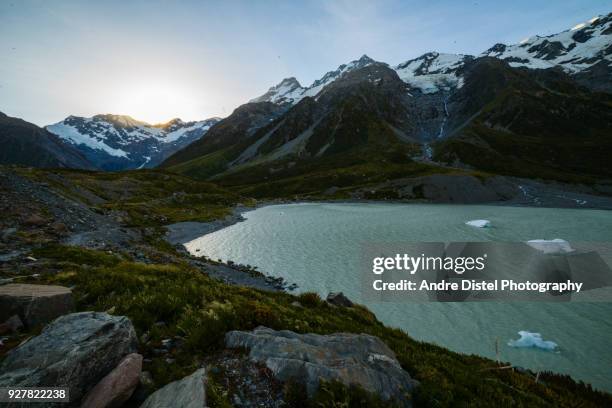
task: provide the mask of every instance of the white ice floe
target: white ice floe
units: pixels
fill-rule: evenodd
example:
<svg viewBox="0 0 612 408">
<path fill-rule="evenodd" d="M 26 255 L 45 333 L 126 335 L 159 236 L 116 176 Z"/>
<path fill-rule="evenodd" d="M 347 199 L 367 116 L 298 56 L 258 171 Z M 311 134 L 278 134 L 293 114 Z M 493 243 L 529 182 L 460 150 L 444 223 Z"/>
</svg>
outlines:
<svg viewBox="0 0 612 408">
<path fill-rule="evenodd" d="M 465 222 L 465 224 L 473 227 L 482 228 L 486 228 L 491 227 L 491 223 L 489 220 L 483 219 L 478 219 L 476 220 L 472 220 Z"/>
<path fill-rule="evenodd" d="M 525 331 L 518 331 L 520 338 L 516 340 L 510 340 L 508 343 L 509 346 L 517 348 L 536 348 L 548 351 L 554 351 L 558 349 L 557 343 L 550 341 L 543 340 L 540 333 L 536 333 Z"/>
<path fill-rule="evenodd" d="M 541 239 L 531 240 L 527 241 L 527 245 L 546 254 L 561 254 L 573 252 L 574 250 L 566 240 L 556 238 L 558 239 L 548 240 Z"/>
</svg>

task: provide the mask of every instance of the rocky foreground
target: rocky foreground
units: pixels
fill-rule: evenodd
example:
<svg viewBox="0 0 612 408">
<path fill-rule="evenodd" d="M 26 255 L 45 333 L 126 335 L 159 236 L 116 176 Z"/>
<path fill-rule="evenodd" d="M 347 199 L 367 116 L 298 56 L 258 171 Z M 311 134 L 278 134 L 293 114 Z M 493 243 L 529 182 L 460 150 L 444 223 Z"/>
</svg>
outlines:
<svg viewBox="0 0 612 408">
<path fill-rule="evenodd" d="M 96 407 L 220 407 L 423 406 L 490 406 L 491 400 L 518 406 L 573 406 L 596 407 L 612 405 L 612 397 L 569 378 L 545 372 L 536 373 L 476 356 L 461 355 L 434 345 L 418 342 L 399 330 L 383 326 L 370 311 L 337 293 L 322 299 L 315 293 L 290 294 L 288 284 L 248 266 L 192 257 L 165 241 L 165 225 L 189 222 L 207 222 L 227 217 L 233 222 L 231 207 L 250 201 L 209 184 L 162 172 L 96 173 L 0 168 L 0 386 L 68 386 L 71 406 Z M 35 406 L 27 403 L 16 403 L 12 406 Z"/>
<path fill-rule="evenodd" d="M 66 387 L 69 391 L 69 406 L 80 406 L 90 408 L 119 407 L 129 401 L 134 404 L 146 397 L 140 406 L 148 408 L 185 407 L 207 407 L 206 392 L 208 379 L 205 366 L 184 378 L 166 385 L 149 395 L 142 386 L 150 382 L 151 372 L 142 371 L 143 356 L 138 353 L 139 341 L 131 321 L 126 316 L 115 316 L 102 312 L 86 312 L 62 314 L 71 311 L 71 291 L 63 287 L 25 284 L 19 285 L 10 284 L 0 287 L 0 301 L 16 314 L 7 319 L 5 326 L 14 321 L 26 321 L 28 327 L 35 327 L 57 315 L 62 315 L 45 326 L 40 334 L 27 339 L 8 353 L 0 365 L 0 387 Z M 292 381 L 305 387 L 308 396 L 314 396 L 321 382 L 336 381 L 347 386 L 358 386 L 382 399 L 404 406 L 411 406 L 411 392 L 418 384 L 401 366 L 394 353 L 378 337 L 362 334 L 339 333 L 327 335 L 299 334 L 287 330 L 277 331 L 259 326 L 253 331 L 231 331 L 226 334 L 225 344 L 228 349 L 247 349 L 250 362 L 268 370 L 273 379 L 279 382 Z M 275 406 L 283 406 L 282 395 L 277 400 L 268 402 Z M 249 401 L 242 402 L 238 396 L 235 404 L 249 406 Z M 15 402 L 8 406 L 30 406 L 26 403 Z M 330 302 L 337 302 L 340 294 L 330 296 Z M 45 311 L 32 320 L 34 310 Z M 23 328 L 21 324 L 6 331 L 11 332 Z"/>
</svg>

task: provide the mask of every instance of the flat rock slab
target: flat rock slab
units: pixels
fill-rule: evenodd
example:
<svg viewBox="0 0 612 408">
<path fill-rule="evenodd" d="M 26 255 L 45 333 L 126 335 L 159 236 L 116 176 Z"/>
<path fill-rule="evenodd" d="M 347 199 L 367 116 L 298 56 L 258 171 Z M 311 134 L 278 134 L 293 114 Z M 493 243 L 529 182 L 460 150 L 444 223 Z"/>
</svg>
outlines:
<svg viewBox="0 0 612 408">
<path fill-rule="evenodd" d="M 168 384 L 150 395 L 139 408 L 166 408 L 170 407 L 177 408 L 206 408 L 206 387 L 207 379 L 205 369 L 202 368 L 190 375 L 182 379 Z"/>
<path fill-rule="evenodd" d="M 18 315 L 24 324 L 30 328 L 45 324 L 54 319 L 62 315 L 69 313 L 73 310 L 73 299 L 71 289 L 62 286 L 50 285 L 22 284 L 8 284 L 0 286 L 0 321 L 4 321 L 14 315 Z"/>
<path fill-rule="evenodd" d="M 410 393 L 419 382 L 412 379 L 408 373 L 402 369 L 394 353 L 379 338 L 364 334 L 337 333 L 328 335 L 308 334 L 298 334 L 291 331 L 276 331 L 262 326 L 251 332 L 235 331 L 227 333 L 225 338 L 226 346 L 230 348 L 245 348 L 249 350 L 249 358 L 258 363 L 265 364 L 279 381 L 295 380 L 304 383 L 310 397 L 318 390 L 319 380 L 338 381 L 348 386 L 357 385 L 372 393 L 376 394 L 386 400 L 392 399 L 405 406 L 410 406 Z"/>
<path fill-rule="evenodd" d="M 137 339 L 133 325 L 126 316 L 112 316 L 106 313 L 82 312 L 62 316 L 45 327 L 40 335 L 32 338 L 9 352 L 0 366 L 0 387 L 68 387 L 71 405 L 80 401 L 84 394 L 92 388 L 119 364 L 124 356 L 136 351 Z M 48 406 L 41 402 L 40 407 Z"/>
</svg>

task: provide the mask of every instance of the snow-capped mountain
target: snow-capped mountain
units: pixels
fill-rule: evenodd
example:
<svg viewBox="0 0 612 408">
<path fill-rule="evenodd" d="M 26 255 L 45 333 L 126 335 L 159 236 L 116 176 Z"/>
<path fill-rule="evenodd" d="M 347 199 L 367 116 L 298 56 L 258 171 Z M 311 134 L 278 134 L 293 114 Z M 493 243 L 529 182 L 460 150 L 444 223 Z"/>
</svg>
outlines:
<svg viewBox="0 0 612 408">
<path fill-rule="evenodd" d="M 260 102 L 271 102 L 279 105 L 287 103 L 295 104 L 307 96 L 314 97 L 325 87 L 344 75 L 350 72 L 372 64 L 376 62 L 365 54 L 360 59 L 352 61 L 350 63 L 340 65 L 336 70 L 327 72 L 323 77 L 315 81 L 308 87 L 302 87 L 296 78 L 292 77 L 284 79 L 278 84 L 272 87 L 263 95 L 257 98 L 250 100 L 251 103 Z"/>
<path fill-rule="evenodd" d="M 196 177 L 226 177 L 230 184 L 267 183 L 274 178 L 292 186 L 300 172 L 311 175 L 303 179 L 303 188 L 307 189 L 331 168 L 343 168 L 370 162 L 383 168 L 386 163 L 404 163 L 415 157 L 490 171 L 523 176 L 538 174 L 612 174 L 609 164 L 609 137 L 612 122 L 609 101 L 612 95 L 596 92 L 612 86 L 610 59 L 612 41 L 611 14 L 553 36 L 534 38 L 515 46 L 498 45 L 478 56 L 446 54 L 431 52 L 393 67 L 364 56 L 327 73 L 308 87 L 302 87 L 296 78 L 286 78 L 261 96 L 238 108 L 211 131 L 207 136 L 168 158 L 163 165 Z M 343 171 L 343 177 L 330 178 L 330 183 L 337 183 L 353 171 Z"/>
<path fill-rule="evenodd" d="M 579 24 L 568 30 L 549 36 L 533 36 L 513 45 L 497 44 L 482 54 L 504 60 L 514 67 L 524 67 L 534 69 L 544 69 L 556 67 L 575 77 L 576 80 L 587 86 L 597 90 L 612 91 L 612 13 L 605 16 L 600 16 Z"/>
<path fill-rule="evenodd" d="M 164 124 L 153 125 L 137 120 L 125 115 L 114 115 L 107 114 L 94 116 L 90 118 L 71 116 L 60 122 L 46 127 L 47 130 L 78 149 L 97 167 L 107 170 L 116 170 L 154 167 L 171 154 L 200 138 L 220 119 L 214 118 L 201 121 L 184 122 L 180 119 L 174 119 Z"/>
<path fill-rule="evenodd" d="M 514 45 L 496 44 L 479 56 L 488 56 L 504 60 L 514 67 L 524 67 L 534 69 L 560 68 L 580 82 L 594 89 L 612 91 L 612 13 L 605 16 L 596 17 L 569 30 L 550 36 L 534 36 Z M 467 55 L 431 52 L 402 63 L 393 68 L 401 79 L 413 89 L 425 94 L 433 94 L 441 91 L 446 92 L 459 88 L 463 85 L 463 69 L 466 63 L 473 60 L 475 56 Z M 359 59 L 343 65 L 328 73 L 308 87 L 302 87 L 295 77 L 286 78 L 263 95 L 249 102 L 270 102 L 281 105 L 286 103 L 295 104 L 307 96 L 314 97 L 328 85 L 350 72 L 377 62 L 365 55 Z"/>
<path fill-rule="evenodd" d="M 612 14 L 604 17 L 596 17 L 584 23 L 579 24 L 569 30 L 549 36 L 533 36 L 513 45 L 497 44 L 482 54 L 505 60 L 513 67 L 525 67 L 535 69 L 544 69 L 558 66 L 570 73 L 576 73 L 592 67 L 596 63 L 603 61 L 612 62 Z"/>
</svg>

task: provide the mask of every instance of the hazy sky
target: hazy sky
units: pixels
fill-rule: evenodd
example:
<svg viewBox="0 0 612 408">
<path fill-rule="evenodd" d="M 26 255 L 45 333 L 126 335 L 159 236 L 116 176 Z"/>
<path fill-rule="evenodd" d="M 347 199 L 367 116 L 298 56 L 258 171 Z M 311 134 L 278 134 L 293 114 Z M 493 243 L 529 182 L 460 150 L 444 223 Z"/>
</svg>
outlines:
<svg viewBox="0 0 612 408">
<path fill-rule="evenodd" d="M 285 77 L 294 76 L 305 86 L 326 72 L 363 54 L 394 65 L 429 51 L 478 54 L 498 42 L 514 43 L 533 34 L 551 34 L 571 27 L 594 16 L 612 11 L 610 0 L 414 1 L 229 1 L 59 1 L 0 0 L 0 111 L 42 125 L 59 121 L 69 115 L 90 116 L 99 113 L 127 114 L 148 122 L 163 122 L 175 117 L 190 120 L 229 115 L 235 107 L 261 94 Z"/>
</svg>

